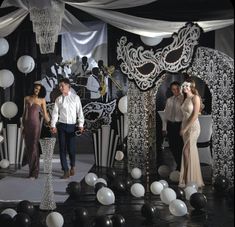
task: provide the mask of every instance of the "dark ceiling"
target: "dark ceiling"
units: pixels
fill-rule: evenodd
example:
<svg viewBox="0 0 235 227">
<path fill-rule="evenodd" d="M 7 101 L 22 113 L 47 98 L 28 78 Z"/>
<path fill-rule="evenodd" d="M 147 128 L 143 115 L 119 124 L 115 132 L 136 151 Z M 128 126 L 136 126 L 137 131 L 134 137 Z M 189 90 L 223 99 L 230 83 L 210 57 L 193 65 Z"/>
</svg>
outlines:
<svg viewBox="0 0 235 227">
<path fill-rule="evenodd" d="M 117 11 L 140 17 L 172 21 L 185 21 L 208 20 L 223 19 L 234 18 L 234 7 L 232 1 L 228 0 L 159 0 L 155 2 L 147 5 L 131 8 L 125 9 L 121 9 L 117 10 Z M 73 7 L 66 5 L 66 8 L 73 14 L 82 21 L 94 20 L 95 18 Z M 14 7 L 11 7 L 7 9 L 0 9 L 0 16 L 4 15 L 9 12 L 15 9 Z M 1 4 L 3 0 L 0 0 Z"/>
</svg>

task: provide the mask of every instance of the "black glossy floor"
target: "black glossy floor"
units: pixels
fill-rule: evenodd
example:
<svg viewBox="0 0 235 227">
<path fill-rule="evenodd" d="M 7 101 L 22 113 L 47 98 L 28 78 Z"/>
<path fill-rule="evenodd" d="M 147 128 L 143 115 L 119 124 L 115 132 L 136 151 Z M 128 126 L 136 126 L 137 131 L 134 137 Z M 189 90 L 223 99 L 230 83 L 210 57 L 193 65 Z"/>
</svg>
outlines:
<svg viewBox="0 0 235 227">
<path fill-rule="evenodd" d="M 202 167 L 203 176 L 207 184 L 203 191 L 207 198 L 207 206 L 203 210 L 197 211 L 193 209 L 188 201 L 185 202 L 188 208 L 188 215 L 181 217 L 176 217 L 171 215 L 167 205 L 164 205 L 161 201 L 159 196 L 153 196 L 151 193 L 147 192 L 144 198 L 139 199 L 132 197 L 128 189 L 124 192 L 118 193 L 115 194 L 116 200 L 114 205 L 108 206 L 100 205 L 96 198 L 96 196 L 93 188 L 89 186 L 83 181 L 81 183 L 81 192 L 80 197 L 75 199 L 69 198 L 67 200 L 64 204 L 57 204 L 57 208 L 56 211 L 61 213 L 64 218 L 64 227 L 82 227 L 82 225 L 76 224 L 73 223 L 74 211 L 78 208 L 85 208 L 88 210 L 89 220 L 84 227 L 94 226 L 91 224 L 96 216 L 107 215 L 111 217 L 115 214 L 120 214 L 124 217 L 126 222 L 125 227 L 141 227 L 145 226 L 150 227 L 156 227 L 160 226 L 165 227 L 197 227 L 201 226 L 206 227 L 230 227 L 234 226 L 234 203 L 231 198 L 228 198 L 227 194 L 216 194 L 210 184 L 210 170 L 206 167 Z M 158 210 L 157 214 L 152 222 L 148 222 L 141 214 L 141 207 L 145 202 L 149 202 L 155 206 Z M 45 220 L 49 212 L 40 211 L 38 205 L 35 205 L 35 213 L 32 219 L 32 227 L 46 227 Z M 124 167 L 124 163 L 121 162 L 115 165 L 116 176 L 124 180 L 128 178 Z M 90 171 L 97 173 L 99 177 L 103 177 L 107 179 L 107 175 L 111 172 L 107 169 L 94 167 Z M 7 203 L 0 203 L 0 212 L 6 208 L 12 208 L 16 209 L 17 204 Z M 15 171 L 14 166 L 7 170 L 0 170 L 0 174 L 1 178 Z M 157 180 L 157 176 L 150 176 L 149 182 Z M 147 183 L 145 178 L 141 179 L 141 181 L 146 187 Z M 166 156 L 164 159 L 171 163 L 170 155 L 167 160 Z"/>
</svg>

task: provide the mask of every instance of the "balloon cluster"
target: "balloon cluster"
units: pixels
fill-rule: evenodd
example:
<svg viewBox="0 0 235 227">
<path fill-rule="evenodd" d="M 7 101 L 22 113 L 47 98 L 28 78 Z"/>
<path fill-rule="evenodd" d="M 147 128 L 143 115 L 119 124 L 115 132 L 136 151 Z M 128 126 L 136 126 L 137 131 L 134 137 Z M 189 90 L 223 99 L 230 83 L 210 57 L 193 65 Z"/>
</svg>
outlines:
<svg viewBox="0 0 235 227">
<path fill-rule="evenodd" d="M 88 173 L 85 177 L 85 181 L 89 186 L 94 187 L 94 192 L 95 190 L 97 200 L 103 205 L 110 205 L 114 203 L 115 201 L 115 196 L 112 190 L 109 188 L 106 180 L 102 178 L 98 178 L 98 176 L 94 173 Z M 111 170 L 111 175 L 113 172 L 112 178 L 115 178 L 116 172 L 114 171 L 112 172 Z"/>
<path fill-rule="evenodd" d="M 28 73 L 32 72 L 35 66 L 35 64 L 34 60 L 31 56 L 25 55 L 19 58 L 17 62 L 17 66 L 20 72 L 27 74 Z M 13 74 L 10 70 L 6 69 L 1 69 L 0 72 L 0 86 L 4 89 L 8 88 L 9 87 L 13 84 L 15 79 Z M 17 105 L 13 102 L 9 101 L 2 104 L 1 108 L 1 112 L 4 117 L 10 119 L 16 116 L 18 109 Z M 1 56 L 5 55 L 8 51 L 9 50 L 9 46 L 8 41 L 4 38 L 0 38 L 0 56 Z"/>
<path fill-rule="evenodd" d="M 203 194 L 198 192 L 198 185 L 194 182 L 189 182 L 184 189 L 174 185 L 179 182 L 180 172 L 176 170 L 171 172 L 169 166 L 163 165 L 158 168 L 158 173 L 163 179 L 158 181 L 154 181 L 150 186 L 150 190 L 152 194 L 156 195 L 160 195 L 160 198 L 163 203 L 169 206 L 169 210 L 172 215 L 177 216 L 183 216 L 188 213 L 188 209 L 184 200 L 188 200 L 190 204 L 195 210 L 199 210 L 205 208 L 207 203 L 207 197 Z M 169 187 L 167 180 L 168 179 L 170 183 L 174 184 Z"/>
<path fill-rule="evenodd" d="M 92 227 L 124 227 L 126 224 L 125 218 L 121 215 L 120 214 L 116 214 L 111 217 L 107 215 L 104 215 L 95 217 L 95 218 L 92 223 Z"/>
<path fill-rule="evenodd" d="M 17 209 L 8 208 L 2 211 L 0 215 L 0 226 L 8 227 L 12 226 L 16 226 L 27 227 L 31 226 L 31 219 L 33 218 L 35 211 L 35 209 L 33 205 L 30 201 L 24 200 L 17 204 Z"/>
</svg>

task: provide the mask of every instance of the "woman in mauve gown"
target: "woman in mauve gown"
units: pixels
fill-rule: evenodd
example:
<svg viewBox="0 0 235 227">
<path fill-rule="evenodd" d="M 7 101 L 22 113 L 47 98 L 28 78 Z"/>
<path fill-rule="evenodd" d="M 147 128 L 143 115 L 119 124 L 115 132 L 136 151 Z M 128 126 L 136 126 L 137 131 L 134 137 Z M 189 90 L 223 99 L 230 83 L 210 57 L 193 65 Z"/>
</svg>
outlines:
<svg viewBox="0 0 235 227">
<path fill-rule="evenodd" d="M 46 91 L 44 87 L 39 82 L 35 82 L 33 87 L 33 91 L 31 95 L 24 98 L 24 108 L 22 120 L 23 128 L 23 133 L 25 144 L 24 164 L 29 164 L 29 178 L 34 179 L 38 178 L 39 170 L 39 142 L 41 127 L 41 121 L 40 119 L 42 115 L 44 119 L 48 125 L 50 120 L 47 113 L 46 106 L 45 95 L 46 97 Z"/>
<path fill-rule="evenodd" d="M 197 146 L 197 141 L 200 134 L 200 124 L 198 118 L 198 114 L 199 116 L 202 106 L 201 99 L 195 86 L 195 82 L 189 78 L 187 81 L 182 84 L 182 91 L 184 96 L 184 100 L 181 108 L 183 115 L 182 127 L 180 132 L 183 137 L 184 144 L 183 151 L 181 168 L 179 186 L 184 188 L 188 183 L 193 182 L 197 184 L 200 189 L 204 184 L 201 171 L 200 163 Z"/>
</svg>

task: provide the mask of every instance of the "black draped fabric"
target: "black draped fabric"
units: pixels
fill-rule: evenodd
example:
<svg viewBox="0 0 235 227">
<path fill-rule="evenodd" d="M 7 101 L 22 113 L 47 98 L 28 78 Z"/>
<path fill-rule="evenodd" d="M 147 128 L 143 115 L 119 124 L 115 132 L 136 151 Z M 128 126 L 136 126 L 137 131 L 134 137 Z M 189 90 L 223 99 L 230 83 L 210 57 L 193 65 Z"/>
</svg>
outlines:
<svg viewBox="0 0 235 227">
<path fill-rule="evenodd" d="M 36 44 L 35 34 L 32 30 L 32 24 L 30 20 L 29 21 L 29 14 L 26 18 L 13 33 L 5 37 L 9 44 L 9 49 L 8 53 L 0 58 L 0 69 L 6 69 L 10 70 L 13 74 L 15 79 L 14 83 L 11 87 L 4 90 L 0 88 L 0 106 L 7 101 L 11 101 L 16 103 L 18 107 L 18 112 L 16 116 L 9 122 L 9 120 L 3 118 L 0 114 L 0 121 L 3 120 L 7 123 L 15 123 L 19 123 L 19 119 L 22 115 L 23 111 L 23 100 L 24 96 L 29 95 L 33 87 L 34 81 L 41 80 L 42 76 L 41 69 L 41 62 L 48 62 L 53 58 L 53 54 L 43 55 L 40 52 L 38 44 Z M 32 57 L 35 62 L 35 66 L 34 70 L 30 73 L 26 75 L 18 70 L 17 65 L 17 60 L 23 55 L 28 55 Z M 55 49 L 55 54 L 60 53 L 60 38 Z M 10 11 L 15 9 L 14 7 L 10 7 L 10 9 L 4 9 L 9 13 Z M 0 14 L 3 10 L 1 8 Z"/>
<path fill-rule="evenodd" d="M 172 21 L 186 21 L 209 20 L 214 20 L 234 18 L 234 9 L 232 1 L 228 0 L 179 0 L 175 1 L 171 0 L 159 0 L 147 5 L 132 8 L 124 9 L 119 10 L 119 12 L 127 13 L 131 15 L 136 16 L 153 19 Z"/>
</svg>

